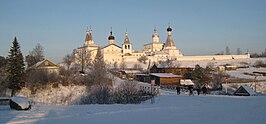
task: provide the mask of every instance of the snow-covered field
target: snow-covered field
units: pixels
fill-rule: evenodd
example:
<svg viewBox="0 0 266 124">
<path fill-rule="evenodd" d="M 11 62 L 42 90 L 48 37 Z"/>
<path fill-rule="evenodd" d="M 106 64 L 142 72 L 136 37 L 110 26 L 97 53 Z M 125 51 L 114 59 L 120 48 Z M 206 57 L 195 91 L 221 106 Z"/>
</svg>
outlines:
<svg viewBox="0 0 266 124">
<path fill-rule="evenodd" d="M 162 94 L 155 99 L 155 104 L 151 104 L 149 100 L 141 104 L 119 105 L 121 104 L 107 105 L 83 105 L 61 106 L 54 105 L 50 106 L 41 105 L 33 106 L 32 110 L 28 111 L 20 111 L 10 110 L 8 106 L 0 106 L 0 123 L 23 123 L 27 124 L 31 123 L 35 123 L 74 124 L 89 124 L 87 123 L 96 124 L 118 124 L 122 123 L 129 124 L 164 124 L 168 123 L 171 124 L 175 123 L 186 124 L 258 124 L 265 124 L 266 120 L 266 96 L 252 96 L 248 97 L 230 96 L 212 96 L 214 95 L 201 96 L 175 95 L 175 93 L 170 91 L 163 91 Z"/>
<path fill-rule="evenodd" d="M 59 88 L 49 88 L 37 92 L 35 96 L 31 95 L 29 90 L 25 89 L 20 92 L 20 95 L 26 96 L 35 102 L 31 110 L 27 111 L 20 111 L 12 110 L 6 105 L 0 105 L 0 124 L 5 123 L 11 124 L 18 123 L 22 124 L 37 123 L 74 124 L 72 123 L 83 124 L 107 124 L 118 124 L 122 123 L 129 124 L 164 124 L 168 123 L 171 124 L 175 123 L 184 124 L 192 124 L 196 123 L 201 124 L 264 124 L 266 121 L 266 95 L 245 97 L 235 96 L 211 95 L 189 96 L 184 93 L 178 96 L 174 91 L 169 90 L 167 91 L 162 89 L 160 95 L 155 98 L 155 103 L 152 105 L 150 100 L 139 104 L 131 104 L 123 105 L 119 104 L 109 105 L 72 105 L 76 104 L 85 91 L 85 86 L 66 86 L 59 85 Z M 193 67 L 198 64 L 204 67 L 209 63 L 213 63 L 214 65 L 235 64 L 243 62 L 249 63 L 251 65 L 258 60 L 266 61 L 266 58 L 261 58 L 259 59 L 246 59 L 236 60 L 210 61 L 180 62 L 181 66 L 188 66 Z M 266 72 L 266 68 L 257 68 L 251 67 L 225 72 L 234 77 L 248 79 L 254 79 L 254 76 L 244 75 L 244 72 L 252 73 L 254 71 L 259 71 Z M 266 77 L 258 77 L 257 91 L 264 94 L 266 93 Z M 249 85 L 254 89 L 255 82 L 250 82 L 250 83 L 222 85 L 235 90 L 240 85 Z M 114 76 L 114 86 L 116 87 L 125 81 Z M 141 86 L 150 86 L 149 85 L 139 82 L 137 83 Z"/>
</svg>

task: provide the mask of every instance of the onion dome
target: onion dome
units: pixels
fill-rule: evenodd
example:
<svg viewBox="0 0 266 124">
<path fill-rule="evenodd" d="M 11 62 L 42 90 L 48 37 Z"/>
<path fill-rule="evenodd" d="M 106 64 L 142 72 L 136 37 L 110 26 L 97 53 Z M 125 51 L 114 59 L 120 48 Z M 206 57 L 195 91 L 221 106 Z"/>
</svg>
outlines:
<svg viewBox="0 0 266 124">
<path fill-rule="evenodd" d="M 110 33 L 110 37 L 109 35 L 108 40 L 115 40 L 115 38 L 112 34 L 112 30 Z"/>
<path fill-rule="evenodd" d="M 171 32 L 172 30 L 173 29 L 169 26 L 167 29 L 167 32 Z"/>
</svg>

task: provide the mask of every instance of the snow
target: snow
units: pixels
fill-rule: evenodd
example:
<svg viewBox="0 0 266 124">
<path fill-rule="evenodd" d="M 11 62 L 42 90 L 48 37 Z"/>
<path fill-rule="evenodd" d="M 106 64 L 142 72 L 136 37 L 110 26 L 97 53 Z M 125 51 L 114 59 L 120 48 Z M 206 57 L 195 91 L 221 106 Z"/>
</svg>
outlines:
<svg viewBox="0 0 266 124">
<path fill-rule="evenodd" d="M 54 88 L 51 86 L 50 86 L 45 89 L 41 89 L 37 90 L 36 94 L 34 95 L 31 94 L 29 89 L 24 88 L 20 91 L 19 95 L 27 96 L 27 97 L 31 99 L 33 103 L 38 104 L 51 104 L 62 105 L 77 104 L 82 95 L 84 95 L 84 94 L 86 90 L 85 86 L 62 86 L 60 83 L 59 86 L 60 87 Z"/>
<path fill-rule="evenodd" d="M 155 104 L 150 104 L 150 100 L 140 104 L 134 104 L 122 105 L 118 104 L 110 105 L 81 105 L 63 106 L 49 105 L 33 106 L 32 110 L 28 111 L 14 111 L 6 108 L 8 106 L 0 106 L 0 123 L 25 123 L 29 124 L 33 123 L 58 124 L 62 123 L 67 124 L 77 123 L 81 124 L 85 123 L 102 124 L 108 123 L 115 124 L 123 123 L 130 124 L 134 124 L 138 123 L 145 124 L 157 124 L 170 123 L 191 124 L 195 123 L 204 124 L 233 124 L 237 123 L 246 124 L 264 124 L 266 120 L 265 116 L 266 114 L 266 96 L 252 96 L 248 97 L 238 96 L 210 96 L 212 95 L 202 96 L 174 95 L 174 92 L 168 91 L 162 95 L 155 98 Z"/>
<path fill-rule="evenodd" d="M 104 124 L 108 123 L 115 124 L 119 123 L 134 124 L 138 123 L 145 124 L 158 124 L 169 123 L 192 124 L 196 123 L 203 124 L 234 124 L 238 123 L 243 124 L 264 124 L 266 121 L 266 95 L 254 96 L 235 96 L 213 95 L 188 96 L 185 92 L 178 96 L 174 90 L 160 90 L 160 95 L 155 98 L 155 103 L 152 105 L 150 100 L 144 102 L 140 104 L 129 104 L 123 105 L 119 104 L 107 105 L 74 105 L 84 93 L 86 87 L 78 86 L 63 86 L 59 85 L 59 88 L 49 88 L 44 90 L 38 91 L 36 96 L 31 96 L 28 90 L 23 89 L 20 95 L 25 95 L 35 103 L 30 111 L 16 111 L 12 110 L 6 105 L 0 105 L 0 123 L 6 123 L 10 124 L 15 123 L 29 124 L 33 123 L 58 124 L 62 123 L 67 124 L 77 123 L 84 124 L 90 123 L 95 124 Z M 251 65 L 257 60 L 261 60 L 265 61 L 265 58 L 260 58 L 256 59 L 223 60 L 178 62 L 183 67 L 193 67 L 197 64 L 203 67 L 212 62 L 215 66 L 227 64 L 232 64 L 236 65 L 241 62 L 245 62 Z M 225 71 L 233 77 L 250 79 L 254 79 L 254 76 L 245 75 L 242 73 L 257 71 L 265 72 L 266 68 L 257 68 L 252 67 L 248 68 L 242 68 L 231 71 Z M 257 89 L 256 91 L 262 93 L 266 93 L 266 77 L 257 77 L 258 82 L 256 83 Z M 227 84 L 223 84 L 223 88 L 228 87 L 237 89 L 241 85 L 248 85 L 254 90 L 255 82 L 249 82 L 251 83 Z M 119 86 L 121 83 L 125 83 L 125 81 L 117 77 L 113 77 L 115 87 Z M 150 84 L 133 81 L 144 87 L 150 87 Z M 66 104 L 58 104 L 65 100 Z"/>
<path fill-rule="evenodd" d="M 16 97 L 11 97 L 11 100 L 16 103 L 22 108 L 20 109 L 25 109 L 29 107 L 30 106 L 30 102 L 27 97 L 23 96 L 14 96 Z"/>
<path fill-rule="evenodd" d="M 175 75 L 171 73 L 151 73 L 149 74 L 154 76 L 161 77 L 171 77 L 169 78 L 174 77 L 179 77 L 179 75 Z"/>
<path fill-rule="evenodd" d="M 241 68 L 236 70 L 230 71 L 225 72 L 227 73 L 233 77 L 248 79 L 254 79 L 255 77 L 256 76 L 247 75 L 243 74 L 246 72 L 247 73 L 253 73 L 254 71 L 261 72 L 266 72 L 266 68 L 257 68 L 252 67 L 248 68 Z M 257 80 L 266 80 L 266 76 L 259 76 L 258 75 Z"/>
<path fill-rule="evenodd" d="M 180 82 L 181 85 L 194 85 L 194 84 L 191 79 L 183 79 L 185 80 L 181 79 Z"/>
<path fill-rule="evenodd" d="M 9 97 L 0 97 L 0 100 L 9 100 L 11 98 Z"/>
</svg>

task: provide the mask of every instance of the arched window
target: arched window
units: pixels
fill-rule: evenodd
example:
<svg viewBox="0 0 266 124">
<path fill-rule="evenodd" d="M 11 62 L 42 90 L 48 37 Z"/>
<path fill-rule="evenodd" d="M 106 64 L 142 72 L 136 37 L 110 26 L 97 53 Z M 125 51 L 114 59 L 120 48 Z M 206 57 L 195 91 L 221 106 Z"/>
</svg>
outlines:
<svg viewBox="0 0 266 124">
<path fill-rule="evenodd" d="M 127 49 L 127 45 L 125 45 L 125 49 Z"/>
<path fill-rule="evenodd" d="M 128 45 L 128 49 L 130 49 L 130 45 Z"/>
</svg>

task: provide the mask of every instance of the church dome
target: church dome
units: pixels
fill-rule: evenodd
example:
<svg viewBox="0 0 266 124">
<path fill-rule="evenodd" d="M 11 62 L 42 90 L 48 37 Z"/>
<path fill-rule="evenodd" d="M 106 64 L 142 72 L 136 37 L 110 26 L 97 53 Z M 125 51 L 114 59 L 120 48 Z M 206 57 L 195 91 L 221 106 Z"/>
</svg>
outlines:
<svg viewBox="0 0 266 124">
<path fill-rule="evenodd" d="M 115 37 L 111 35 L 108 37 L 108 40 L 115 40 Z"/>
<path fill-rule="evenodd" d="M 172 30 L 173 29 L 169 26 L 167 29 L 168 32 L 171 32 Z"/>
<path fill-rule="evenodd" d="M 110 33 L 110 37 L 109 35 L 108 40 L 115 40 L 115 38 L 112 34 L 112 30 Z"/>
</svg>

